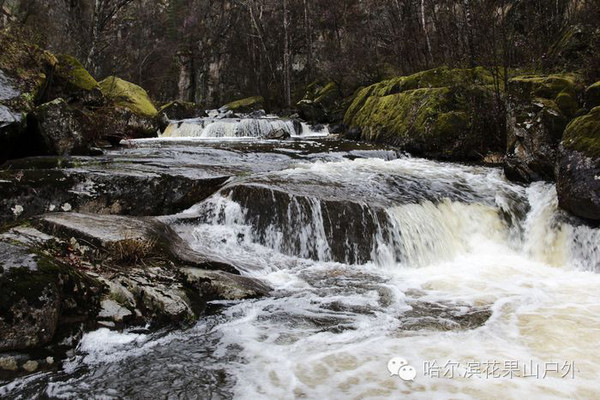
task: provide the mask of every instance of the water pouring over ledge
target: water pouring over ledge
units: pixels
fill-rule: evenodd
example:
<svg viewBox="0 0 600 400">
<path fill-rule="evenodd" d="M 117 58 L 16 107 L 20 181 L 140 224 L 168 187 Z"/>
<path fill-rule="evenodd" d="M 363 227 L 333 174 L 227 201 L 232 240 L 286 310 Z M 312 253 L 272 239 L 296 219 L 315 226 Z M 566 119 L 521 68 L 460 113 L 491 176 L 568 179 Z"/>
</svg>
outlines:
<svg viewBox="0 0 600 400">
<path fill-rule="evenodd" d="M 206 165 L 244 170 L 213 196 L 180 214 L 167 217 L 172 227 L 193 247 L 226 258 L 250 276 L 262 279 L 275 288 L 272 297 L 227 305 L 218 314 L 200 320 L 194 328 L 183 332 L 114 332 L 102 330 L 86 334 L 77 353 L 60 372 L 41 374 L 0 387 L 2 398 L 28 398 L 41 394 L 52 398 L 133 397 L 292 399 L 303 398 L 501 398 L 597 398 L 596 376 L 600 373 L 597 334 L 600 324 L 599 231 L 558 211 L 554 186 L 545 183 L 527 187 L 507 182 L 498 169 L 442 163 L 411 158 L 381 149 L 345 149 L 343 144 L 297 141 L 266 144 L 215 143 L 186 145 L 171 143 L 147 142 L 116 155 L 129 162 L 140 156 L 154 169 L 175 166 L 184 173 L 196 173 Z M 503 372 L 518 363 L 520 375 L 492 377 L 468 373 L 467 364 L 499 361 Z M 388 361 L 396 356 L 406 359 L 418 372 L 413 382 L 389 374 Z M 523 376 L 523 363 L 544 368 L 554 362 L 576 366 L 573 375 L 545 370 L 547 376 Z M 454 376 L 424 374 L 434 360 L 441 369 L 449 362 L 459 363 Z"/>
<path fill-rule="evenodd" d="M 260 114 L 260 116 L 250 115 L 233 116 L 229 114 L 223 114 L 213 111 L 206 117 L 176 121 L 171 121 L 160 137 L 165 138 L 179 138 L 183 137 L 196 138 L 255 138 L 282 139 L 290 137 L 306 138 L 311 137 L 323 137 L 329 135 L 328 126 L 311 126 L 304 122 L 292 119 L 285 119 L 272 115 Z"/>
</svg>

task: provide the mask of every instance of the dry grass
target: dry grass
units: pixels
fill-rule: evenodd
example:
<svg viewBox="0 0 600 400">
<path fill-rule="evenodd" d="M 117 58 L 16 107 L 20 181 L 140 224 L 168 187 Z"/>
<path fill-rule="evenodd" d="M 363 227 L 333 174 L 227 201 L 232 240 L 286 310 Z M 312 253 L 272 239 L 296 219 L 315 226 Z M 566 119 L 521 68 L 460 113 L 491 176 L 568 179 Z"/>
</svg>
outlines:
<svg viewBox="0 0 600 400">
<path fill-rule="evenodd" d="M 117 261 L 129 265 L 136 265 L 149 257 L 155 248 L 156 244 L 156 240 L 138 239 L 125 239 L 116 243 L 113 247 L 113 258 Z"/>
</svg>

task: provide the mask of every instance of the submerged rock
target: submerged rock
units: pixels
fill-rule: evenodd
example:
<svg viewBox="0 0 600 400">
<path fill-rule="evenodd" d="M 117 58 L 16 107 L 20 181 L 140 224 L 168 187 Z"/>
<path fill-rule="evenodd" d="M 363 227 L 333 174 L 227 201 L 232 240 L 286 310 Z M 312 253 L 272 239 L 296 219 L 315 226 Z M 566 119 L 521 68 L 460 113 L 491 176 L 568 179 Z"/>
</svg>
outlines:
<svg viewBox="0 0 600 400">
<path fill-rule="evenodd" d="M 444 303 L 434 303 L 417 300 L 409 303 L 411 309 L 400 316 L 402 330 L 409 330 L 413 331 L 422 330 L 445 331 L 474 329 L 484 325 L 493 313 L 489 307 L 475 307 L 467 305 Z"/>
<path fill-rule="evenodd" d="M 267 296 L 272 289 L 268 286 L 255 278 L 244 277 L 223 271 L 218 271 L 204 270 L 196 268 L 185 268 L 181 270 L 185 278 L 187 283 L 193 287 L 201 297 L 207 301 L 216 299 L 223 300 L 240 300 Z"/>
<path fill-rule="evenodd" d="M 265 139 L 276 140 L 281 140 L 290 138 L 290 134 L 288 130 L 280 129 L 276 129 L 272 131 L 267 133 L 264 137 Z"/>
<path fill-rule="evenodd" d="M 397 146 L 416 155 L 455 160 L 480 160 L 489 152 L 495 152 L 503 150 L 504 134 L 504 125 L 493 110 L 498 109 L 498 100 L 492 87 L 493 76 L 483 68 L 467 69 L 450 69 L 443 67 L 381 82 L 358 91 L 345 115 L 344 122 L 350 130 L 359 131 L 363 140 L 379 142 Z"/>
<path fill-rule="evenodd" d="M 557 188 L 559 203 L 561 207 L 582 218 L 599 221 L 600 217 L 600 107 L 596 107 L 587 114 L 572 121 L 566 129 L 561 146 L 557 182 Z"/>
</svg>

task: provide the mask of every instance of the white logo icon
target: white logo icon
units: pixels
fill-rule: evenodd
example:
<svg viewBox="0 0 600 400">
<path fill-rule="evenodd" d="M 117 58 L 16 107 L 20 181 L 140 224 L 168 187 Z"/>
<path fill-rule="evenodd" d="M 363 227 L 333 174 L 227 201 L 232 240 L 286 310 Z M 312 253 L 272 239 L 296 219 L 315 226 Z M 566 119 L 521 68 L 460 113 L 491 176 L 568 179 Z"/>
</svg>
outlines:
<svg viewBox="0 0 600 400">
<path fill-rule="evenodd" d="M 389 376 L 399 376 L 402 380 L 407 381 L 413 381 L 417 374 L 415 368 L 409 365 L 407 360 L 399 357 L 396 357 L 391 359 L 388 363 L 387 368 L 391 375 Z"/>
</svg>

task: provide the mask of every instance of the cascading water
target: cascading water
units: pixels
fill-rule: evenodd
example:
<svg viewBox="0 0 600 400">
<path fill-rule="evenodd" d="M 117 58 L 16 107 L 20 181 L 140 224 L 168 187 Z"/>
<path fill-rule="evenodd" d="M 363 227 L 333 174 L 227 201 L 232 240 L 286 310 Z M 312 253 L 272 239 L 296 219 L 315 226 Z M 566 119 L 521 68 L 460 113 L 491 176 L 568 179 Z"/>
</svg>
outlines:
<svg viewBox="0 0 600 400">
<path fill-rule="evenodd" d="M 292 120 L 273 117 L 253 118 L 243 116 L 239 118 L 215 118 L 211 117 L 185 120 L 179 121 L 172 121 L 165 130 L 161 136 L 163 138 L 179 138 L 183 137 L 198 138 L 265 138 L 276 133 L 280 135 L 283 134 L 290 137 L 306 137 L 325 136 L 329 133 L 326 128 L 316 131 L 312 129 L 309 125 Z"/>
<path fill-rule="evenodd" d="M 306 143 L 295 143 L 268 159 L 268 169 L 241 152 L 224 153 L 221 147 L 197 153 L 201 161 L 252 170 L 233 179 L 215 195 L 180 214 L 169 217 L 173 228 L 196 250 L 230 262 L 245 274 L 262 279 L 274 288 L 272 297 L 229 304 L 217 314 L 200 320 L 195 328 L 183 332 L 155 333 L 97 331 L 85 335 L 78 352 L 59 374 L 41 374 L 0 388 L 0 395 L 15 397 L 41 393 L 51 397 L 148 398 L 330 399 L 447 398 L 473 399 L 518 398 L 598 398 L 600 307 L 600 231 L 558 211 L 555 187 L 541 182 L 527 187 L 507 182 L 499 170 L 414 159 L 376 150 L 332 150 L 335 146 L 305 152 Z M 398 357 L 404 359 L 416 370 L 414 381 L 389 375 L 388 360 Z"/>
</svg>

